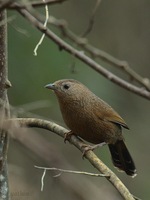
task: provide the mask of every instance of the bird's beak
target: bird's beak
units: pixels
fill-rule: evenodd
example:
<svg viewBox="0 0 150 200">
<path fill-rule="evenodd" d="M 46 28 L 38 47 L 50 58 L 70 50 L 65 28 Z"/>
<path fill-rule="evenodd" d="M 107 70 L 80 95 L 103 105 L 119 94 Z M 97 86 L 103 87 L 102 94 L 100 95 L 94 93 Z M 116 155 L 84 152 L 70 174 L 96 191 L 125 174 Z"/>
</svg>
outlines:
<svg viewBox="0 0 150 200">
<path fill-rule="evenodd" d="M 45 84 L 45 88 L 53 90 L 56 90 L 56 88 L 55 84 L 52 83 L 51 85 L 51 83 L 46 85 Z"/>
</svg>

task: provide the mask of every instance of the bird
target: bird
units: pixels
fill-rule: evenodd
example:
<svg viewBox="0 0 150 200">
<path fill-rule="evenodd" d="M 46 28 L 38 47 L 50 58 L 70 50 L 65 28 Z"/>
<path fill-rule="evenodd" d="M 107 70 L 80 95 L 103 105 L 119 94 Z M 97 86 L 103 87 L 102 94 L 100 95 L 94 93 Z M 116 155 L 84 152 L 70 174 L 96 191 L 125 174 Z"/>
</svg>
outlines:
<svg viewBox="0 0 150 200">
<path fill-rule="evenodd" d="M 108 145 L 113 163 L 115 167 L 119 169 L 119 171 L 124 171 L 128 176 L 134 177 L 138 174 L 133 160 L 126 146 L 122 132 L 122 128 L 129 129 L 126 123 L 120 115 L 107 103 L 97 96 L 84 85 L 80 82 L 76 80 L 72 79 L 62 79 L 46 85 L 45 88 L 53 90 L 58 100 L 63 119 L 68 128 L 72 131 L 69 133 L 71 133 L 94 145 L 106 143 Z"/>
</svg>

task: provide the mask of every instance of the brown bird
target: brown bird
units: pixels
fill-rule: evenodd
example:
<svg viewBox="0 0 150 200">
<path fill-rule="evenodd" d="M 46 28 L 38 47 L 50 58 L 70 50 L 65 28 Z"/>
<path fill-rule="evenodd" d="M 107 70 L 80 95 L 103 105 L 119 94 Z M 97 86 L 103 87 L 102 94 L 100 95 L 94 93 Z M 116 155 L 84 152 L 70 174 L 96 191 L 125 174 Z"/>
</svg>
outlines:
<svg viewBox="0 0 150 200">
<path fill-rule="evenodd" d="M 96 144 L 104 143 L 108 144 L 114 166 L 123 171 L 127 174 L 133 177 L 136 175 L 136 170 L 135 165 L 131 156 L 124 142 L 124 139 L 122 133 L 122 127 L 129 129 L 126 123 L 114 109 L 105 102 L 98 97 L 93 93 L 85 86 L 81 83 L 75 80 L 71 79 L 63 79 L 47 85 L 45 87 L 54 91 L 56 95 L 59 102 L 60 107 L 63 118 L 66 124 L 74 135 L 78 136 L 87 141 L 91 143 Z"/>
</svg>

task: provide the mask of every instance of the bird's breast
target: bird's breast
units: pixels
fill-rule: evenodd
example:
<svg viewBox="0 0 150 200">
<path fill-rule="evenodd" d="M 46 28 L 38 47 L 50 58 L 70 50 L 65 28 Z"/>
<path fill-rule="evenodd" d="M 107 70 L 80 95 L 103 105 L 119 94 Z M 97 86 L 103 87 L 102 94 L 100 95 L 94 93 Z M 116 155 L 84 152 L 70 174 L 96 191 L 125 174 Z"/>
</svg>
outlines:
<svg viewBox="0 0 150 200">
<path fill-rule="evenodd" d="M 109 141 L 114 139 L 115 141 L 116 132 L 115 128 L 119 129 L 113 124 L 98 118 L 97 117 L 92 111 L 92 108 L 85 106 L 87 105 L 82 104 L 81 103 L 79 107 L 79 103 L 74 101 L 71 105 L 69 103 L 64 106 L 60 106 L 63 118 L 66 124 L 71 131 L 76 135 L 91 143 L 97 144 L 103 142 L 113 143 L 113 141 Z M 114 134 L 114 138 L 113 136 Z"/>
</svg>

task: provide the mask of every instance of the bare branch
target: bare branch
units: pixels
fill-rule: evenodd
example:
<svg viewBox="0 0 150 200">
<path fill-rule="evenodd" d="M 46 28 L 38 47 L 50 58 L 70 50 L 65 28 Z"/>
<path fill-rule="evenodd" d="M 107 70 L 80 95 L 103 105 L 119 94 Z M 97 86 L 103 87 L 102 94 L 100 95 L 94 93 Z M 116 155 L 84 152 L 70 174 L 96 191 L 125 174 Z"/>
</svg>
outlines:
<svg viewBox="0 0 150 200">
<path fill-rule="evenodd" d="M 23 5 L 24 4 L 20 4 L 15 2 L 13 4 L 9 5 L 10 6 L 6 8 L 10 9 L 25 8 L 27 7 L 25 6 L 31 6 L 37 8 L 35 7 L 39 7 L 47 5 L 54 5 L 60 3 L 62 3 L 68 0 L 47 0 L 44 2 L 40 1 L 28 2 Z"/>
<path fill-rule="evenodd" d="M 103 174 L 107 175 L 109 176 L 105 178 L 117 189 L 124 199 L 129 200 L 135 200 L 129 191 L 117 176 L 100 160 L 92 151 L 89 151 L 85 153 L 85 156 L 94 167 Z M 9 132 L 8 128 L 9 126 L 11 130 L 11 126 L 19 124 L 18 125 L 18 126 L 23 127 L 33 127 L 45 129 L 51 131 L 64 138 L 64 134 L 69 131 L 68 130 L 56 124 L 56 123 L 44 120 L 31 118 L 16 118 L 18 119 L 13 119 L 5 121 L 6 122 L 4 128 L 5 129 L 6 127 Z M 77 138 L 76 136 L 72 135 L 69 140 L 71 144 L 72 144 L 78 148 L 81 152 L 84 152 L 85 145 L 84 145 L 83 141 Z"/>
<path fill-rule="evenodd" d="M 78 58 L 96 71 L 101 74 L 105 77 L 111 81 L 124 88 L 138 95 L 150 100 L 150 91 L 149 93 L 146 89 L 138 87 L 132 84 L 127 82 L 128 81 L 123 80 L 117 76 L 110 72 L 104 68 L 99 64 L 89 57 L 84 54 L 84 52 L 82 52 L 74 48 L 59 37 L 49 29 L 43 26 L 43 24 L 34 17 L 25 9 L 17 9 L 20 14 L 24 17 L 39 30 L 44 33 L 45 33 L 46 36 L 51 39 L 58 45 L 60 49 L 64 49 L 65 50 L 73 55 Z"/>
<path fill-rule="evenodd" d="M 68 29 L 68 27 L 66 27 L 66 23 L 62 23 L 62 20 L 60 21 L 53 18 L 53 23 L 49 19 L 49 22 L 56 26 L 60 28 L 63 33 L 63 35 L 75 43 L 86 51 L 89 52 L 92 57 L 97 58 L 97 57 L 106 62 L 122 70 L 128 75 L 129 75 L 130 80 L 134 80 L 136 81 L 143 86 L 149 91 L 150 91 L 150 81 L 148 78 L 144 78 L 132 69 L 126 61 L 122 61 L 103 51 L 96 48 L 89 44 L 88 43 L 86 39 L 77 36 Z M 65 1 L 66 0 L 47 0 L 46 3 L 42 2 L 38 2 L 27 3 L 23 5 L 21 4 L 16 3 L 10 4 L 9 8 L 19 9 L 24 8 L 24 9 L 29 6 L 35 7 L 37 6 L 41 6 L 46 4 L 50 4 L 61 3 Z M 88 34 L 92 29 L 96 12 L 98 7 L 101 2 L 101 0 L 97 0 L 96 4 L 93 10 L 87 30 L 83 33 L 82 37 Z"/>
<path fill-rule="evenodd" d="M 68 173 L 76 174 L 85 175 L 96 177 L 110 177 L 104 174 L 100 174 L 92 173 L 81 171 L 67 170 L 53 167 L 51 168 L 47 167 L 35 166 L 33 167 L 44 170 L 59 171 L 59 172 Z"/>
<path fill-rule="evenodd" d="M 61 172 L 66 173 L 79 174 L 91 176 L 98 177 L 106 177 L 106 175 L 102 174 L 98 174 L 86 172 L 80 171 L 66 170 L 58 168 L 52 167 L 54 168 L 43 167 L 37 166 L 33 166 L 38 169 L 42 169 L 43 170 L 43 174 L 41 178 L 41 191 L 43 191 L 44 187 L 44 180 L 46 173 L 47 170 L 55 171 L 59 171 L 60 172 L 59 174 L 54 176 L 55 177 L 57 177 L 61 175 L 63 173 Z"/>
<path fill-rule="evenodd" d="M 64 36 L 70 40 L 75 43 L 87 52 L 94 58 L 99 58 L 104 61 L 122 70 L 129 76 L 131 80 L 135 80 L 136 81 L 143 86 L 149 91 L 150 91 L 150 81 L 148 78 L 144 78 L 132 69 L 126 61 L 122 61 L 103 51 L 92 46 L 93 45 L 88 44 L 88 41 L 84 38 L 76 36 L 72 31 L 68 29 L 67 23 L 66 23 L 62 20 L 58 20 L 53 17 L 53 20 L 49 21 L 52 24 L 57 27 L 59 27 Z"/>
<path fill-rule="evenodd" d="M 143 86 L 149 91 L 150 91 L 150 81 L 148 78 L 144 78 L 132 69 L 126 61 L 124 61 L 120 60 L 105 52 L 101 50 L 96 48 L 89 44 L 86 38 L 80 37 L 76 35 L 70 30 L 69 29 L 66 21 L 62 20 L 58 20 L 52 16 L 51 15 L 48 22 L 56 27 L 58 27 L 62 33 L 64 37 L 65 37 L 71 41 L 79 46 L 87 52 L 94 58 L 99 58 L 105 62 L 114 66 L 115 67 L 120 68 L 118 69 L 122 70 L 129 76 L 130 80 L 135 81 L 142 85 Z M 38 19 L 39 17 L 40 21 L 43 21 L 43 17 L 39 14 L 38 15 Z M 97 5 L 96 6 L 97 8 Z M 33 13 L 32 14 L 33 16 Z"/>
</svg>

